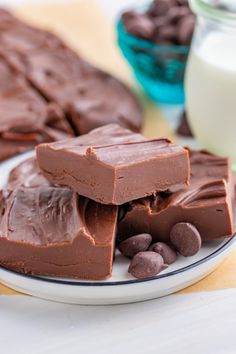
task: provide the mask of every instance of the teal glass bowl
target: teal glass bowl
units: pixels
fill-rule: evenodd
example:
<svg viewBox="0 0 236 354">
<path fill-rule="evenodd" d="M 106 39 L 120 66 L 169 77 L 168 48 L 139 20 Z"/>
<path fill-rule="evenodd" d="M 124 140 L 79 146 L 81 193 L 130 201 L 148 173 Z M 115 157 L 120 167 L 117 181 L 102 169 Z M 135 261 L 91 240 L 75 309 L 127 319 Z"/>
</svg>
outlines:
<svg viewBox="0 0 236 354">
<path fill-rule="evenodd" d="M 135 76 L 137 80 L 147 94 L 155 101 L 159 103 L 174 104 L 183 104 L 185 100 L 184 89 L 184 74 L 189 50 L 189 46 L 168 45 L 158 45 L 150 41 L 138 38 L 128 33 L 124 28 L 121 18 L 117 23 L 117 42 L 124 56 L 132 68 Z"/>
</svg>

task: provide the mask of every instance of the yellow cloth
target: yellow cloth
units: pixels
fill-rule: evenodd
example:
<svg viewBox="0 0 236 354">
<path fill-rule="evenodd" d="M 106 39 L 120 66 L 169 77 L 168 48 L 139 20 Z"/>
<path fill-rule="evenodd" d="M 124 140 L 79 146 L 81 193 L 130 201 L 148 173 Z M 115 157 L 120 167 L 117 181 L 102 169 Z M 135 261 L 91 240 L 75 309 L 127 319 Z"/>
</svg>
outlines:
<svg viewBox="0 0 236 354">
<path fill-rule="evenodd" d="M 57 33 L 63 38 L 76 50 L 91 62 L 117 76 L 130 85 L 137 91 L 139 90 L 132 78 L 131 71 L 120 53 L 115 40 L 115 31 L 111 24 L 105 19 L 101 10 L 94 0 L 87 1 L 82 0 L 80 1 L 68 1 L 67 4 L 47 5 L 31 5 L 15 9 L 16 14 L 33 24 L 51 29 Z M 206 278 L 198 283 L 182 291 L 182 293 L 196 291 L 219 289 L 232 287 L 236 287 L 236 277 L 234 274 L 234 270 L 236 263 L 235 250 L 216 271 Z M 168 124 L 164 119 L 158 108 L 140 93 L 139 94 L 144 104 L 145 114 L 144 134 L 149 137 L 172 137 Z M 14 291 L 0 284 L 0 294 L 17 294 Z"/>
</svg>

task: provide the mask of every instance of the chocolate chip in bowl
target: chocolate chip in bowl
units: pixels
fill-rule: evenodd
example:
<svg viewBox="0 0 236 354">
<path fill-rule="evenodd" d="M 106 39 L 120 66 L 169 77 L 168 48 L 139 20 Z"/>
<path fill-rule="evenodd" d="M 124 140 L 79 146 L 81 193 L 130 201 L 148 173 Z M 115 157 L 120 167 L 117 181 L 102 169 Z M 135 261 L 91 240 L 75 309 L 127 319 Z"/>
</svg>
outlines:
<svg viewBox="0 0 236 354">
<path fill-rule="evenodd" d="M 134 256 L 138 253 L 140 252 L 147 251 L 152 241 L 152 235 L 148 234 L 143 233 L 145 234 L 141 234 L 130 237 L 127 239 L 121 242 L 118 247 L 120 251 L 124 256 L 132 258 Z"/>
<path fill-rule="evenodd" d="M 133 69 L 135 77 L 146 92 L 152 99 L 158 103 L 184 103 L 184 96 L 183 81 L 186 62 L 194 29 L 195 21 L 195 17 L 188 6 L 188 2 L 172 0 L 157 0 L 150 3 L 145 7 L 130 10 L 123 13 L 117 24 L 118 43 L 125 57 Z"/>
<path fill-rule="evenodd" d="M 177 258 L 177 254 L 174 248 L 167 244 L 168 243 L 160 242 L 156 242 L 149 247 L 149 251 L 151 251 L 159 253 L 163 258 L 165 264 L 169 265 L 175 262 Z"/>
</svg>

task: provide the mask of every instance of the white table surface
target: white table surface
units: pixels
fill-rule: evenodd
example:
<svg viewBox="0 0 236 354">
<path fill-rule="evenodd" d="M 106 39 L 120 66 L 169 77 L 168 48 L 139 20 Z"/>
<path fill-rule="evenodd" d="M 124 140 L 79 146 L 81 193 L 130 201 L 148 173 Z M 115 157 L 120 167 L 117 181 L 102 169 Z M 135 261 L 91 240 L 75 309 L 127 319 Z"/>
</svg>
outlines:
<svg viewBox="0 0 236 354">
<path fill-rule="evenodd" d="M 236 319 L 235 315 L 236 309 L 236 290 L 229 290 L 183 295 L 173 295 L 159 299 L 136 304 L 109 306 L 78 306 L 58 304 L 23 296 L 1 296 L 0 303 L 0 352 L 14 354 L 79 354 L 128 354 L 132 353 L 139 354 L 221 354 L 235 354 L 236 350 L 235 339 Z"/>
</svg>

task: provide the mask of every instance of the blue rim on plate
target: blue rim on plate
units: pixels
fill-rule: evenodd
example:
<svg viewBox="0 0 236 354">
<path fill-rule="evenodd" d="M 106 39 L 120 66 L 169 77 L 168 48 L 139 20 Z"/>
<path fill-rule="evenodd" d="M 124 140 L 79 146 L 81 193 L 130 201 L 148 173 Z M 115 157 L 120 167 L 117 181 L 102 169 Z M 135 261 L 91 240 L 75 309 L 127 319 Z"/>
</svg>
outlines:
<svg viewBox="0 0 236 354">
<path fill-rule="evenodd" d="M 134 279 L 122 281 L 114 281 L 108 282 L 100 281 L 102 282 L 94 281 L 90 281 L 86 282 L 66 280 L 42 277 L 43 276 L 36 276 L 28 274 L 28 275 L 16 272 L 17 271 L 10 270 L 0 265 L 0 269 L 5 269 L 3 270 L 12 274 L 18 275 L 25 278 L 29 278 L 35 280 L 39 280 L 48 283 L 64 285 L 81 286 L 111 286 L 124 285 L 140 283 L 152 281 L 163 278 L 166 278 L 170 276 L 179 274 L 184 272 L 190 269 L 192 269 L 202 264 L 218 255 L 229 248 L 236 240 L 236 232 L 233 236 L 228 238 L 225 243 L 213 252 L 207 256 L 189 265 L 179 269 L 172 271 L 168 273 L 158 275 L 154 277 L 142 279 Z"/>
</svg>

